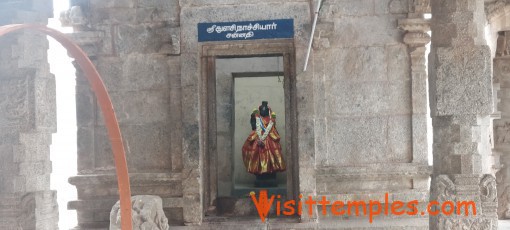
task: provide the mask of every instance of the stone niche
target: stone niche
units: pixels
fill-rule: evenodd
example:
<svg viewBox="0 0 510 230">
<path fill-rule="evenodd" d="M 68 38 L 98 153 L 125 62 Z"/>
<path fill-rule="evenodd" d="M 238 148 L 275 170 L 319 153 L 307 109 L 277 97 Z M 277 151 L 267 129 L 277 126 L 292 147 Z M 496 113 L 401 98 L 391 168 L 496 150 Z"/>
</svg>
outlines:
<svg viewBox="0 0 510 230">
<path fill-rule="evenodd" d="M 277 128 L 281 136 L 282 152 L 285 152 L 285 112 L 283 62 L 283 57 L 255 57 L 251 58 L 240 58 L 216 59 L 216 89 L 217 131 L 218 167 L 224 169 L 218 172 L 218 196 L 245 195 L 253 189 L 254 175 L 247 173 L 242 160 L 241 148 L 251 130 L 249 121 L 252 110 L 260 105 L 261 101 L 269 101 L 269 106 L 277 115 Z M 277 174 L 280 187 L 285 188 L 286 178 L 286 172 Z"/>
</svg>

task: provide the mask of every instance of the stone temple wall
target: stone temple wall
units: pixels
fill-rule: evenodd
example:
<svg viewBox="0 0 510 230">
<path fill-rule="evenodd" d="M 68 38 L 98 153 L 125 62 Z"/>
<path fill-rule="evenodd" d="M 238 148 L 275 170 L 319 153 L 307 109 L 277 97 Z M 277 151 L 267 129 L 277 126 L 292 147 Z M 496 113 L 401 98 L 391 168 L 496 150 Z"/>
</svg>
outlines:
<svg viewBox="0 0 510 230">
<path fill-rule="evenodd" d="M 315 174 L 317 194 L 348 200 L 365 199 L 375 199 L 384 201 L 384 196 L 387 191 L 391 199 L 407 201 L 413 200 L 426 201 L 428 196 L 428 177 L 431 170 L 428 166 L 427 147 L 427 114 L 426 78 L 424 58 L 428 35 L 424 34 L 427 29 L 427 23 L 423 18 L 423 13 L 427 13 L 427 6 L 421 6 L 422 1 L 326 1 L 321 11 L 316 38 L 311 82 L 313 86 L 313 100 L 304 102 L 316 109 L 313 117 L 300 117 L 306 123 L 313 118 L 315 171 L 308 174 Z M 298 141 L 305 141 L 308 137 L 303 137 Z"/>
<path fill-rule="evenodd" d="M 201 223 L 207 206 L 203 196 L 207 179 L 203 130 L 208 128 L 200 102 L 203 98 L 201 44 L 197 40 L 197 23 L 293 18 L 295 23 L 294 41 L 296 74 L 295 78 L 297 121 L 297 151 L 292 153 L 297 160 L 292 167 L 296 168 L 294 193 L 314 196 L 325 195 L 333 200 L 382 199 L 387 191 L 391 198 L 405 201 L 417 199 L 423 202 L 428 200 L 428 179 L 431 170 L 427 163 L 426 98 L 424 48 L 403 41 L 407 28 L 399 29 L 399 23 L 409 18 L 423 18 L 418 9 L 422 1 L 400 0 L 346 0 L 326 1 L 322 7 L 315 37 L 314 48 L 307 72 L 302 72 L 315 5 L 313 1 L 298 0 L 278 1 L 216 0 L 212 1 L 194 0 L 124 0 L 120 1 L 72 0 L 67 22 L 75 28 L 73 36 L 87 51 L 97 66 L 111 95 L 125 141 L 133 194 L 157 195 L 163 198 L 163 206 L 170 223 L 176 225 Z M 108 228 L 108 213 L 118 198 L 111 150 L 100 112 L 83 77 L 78 72 L 77 93 L 78 140 L 78 176 L 69 179 L 78 189 L 78 200 L 69 203 L 69 207 L 78 211 L 79 225 L 83 228 Z"/>
<path fill-rule="evenodd" d="M 5 36 L 0 39 L 0 206 L 0 225 L 2 229 L 10 230 L 19 229 L 57 229 L 58 215 L 58 208 L 56 198 L 56 192 L 50 190 L 50 175 L 52 167 L 50 157 L 51 134 L 56 132 L 56 121 L 55 78 L 49 71 L 49 65 L 47 59 L 48 41 L 43 34 L 24 31 L 15 34 Z M 32 23 L 47 24 L 48 18 L 52 16 L 52 2 L 45 0 L 30 0 L 26 1 L 0 1 L 0 25 L 23 23 Z"/>
<path fill-rule="evenodd" d="M 183 220 L 182 205 L 183 186 L 181 180 L 183 176 L 182 165 L 181 103 L 179 5 L 178 1 L 165 1 L 71 1 L 71 8 L 66 18 L 75 29 L 74 38 L 88 53 L 102 76 L 113 102 L 124 140 L 131 180 L 131 188 L 133 195 L 157 195 L 162 197 L 165 211 L 170 223 L 181 224 Z M 84 76 L 78 72 L 77 77 L 78 168 L 78 176 L 70 178 L 70 183 L 76 186 L 78 191 L 78 200 L 69 203 L 69 209 L 77 209 L 79 226 L 83 228 L 107 228 L 109 224 L 109 212 L 118 199 L 117 185 L 111 148 L 100 110 Z"/>
<path fill-rule="evenodd" d="M 295 128 L 287 130 L 289 148 L 288 195 L 325 196 L 330 200 L 384 200 L 385 194 L 389 193 L 389 202 L 417 200 L 423 204 L 429 200 L 471 200 L 477 202 L 478 217 L 447 216 L 443 215 L 430 218 L 430 229 L 449 229 L 453 226 L 489 229 L 497 229 L 497 189 L 492 167 L 490 117 L 494 111 L 491 72 L 491 51 L 484 38 L 484 0 L 430 0 L 400 0 L 326 0 L 321 10 L 308 71 L 302 71 L 313 17 L 314 1 L 300 0 L 263 0 L 256 2 L 245 0 L 112 0 L 71 0 L 71 9 L 63 15 L 63 21 L 74 27 L 73 38 L 86 50 L 102 75 L 113 101 L 125 142 L 133 195 L 156 195 L 162 198 L 164 212 L 171 225 L 198 225 L 209 220 L 204 217 L 215 212 L 214 182 L 222 174 L 210 170 L 219 167 L 211 164 L 215 137 L 211 135 L 214 101 L 208 98 L 213 70 L 205 68 L 215 61 L 209 53 L 255 47 L 261 50 L 282 46 L 294 52 L 284 55 L 284 63 L 290 56 L 295 68 L 285 72 L 291 103 L 288 109 Z M 56 229 L 57 217 L 56 193 L 49 188 L 51 133 L 55 132 L 55 83 L 47 62 L 47 39 L 27 31 L 0 39 L 0 158 L 0 225 L 4 229 Z M 68 180 L 78 189 L 78 200 L 69 202 L 68 207 L 78 211 L 78 229 L 108 229 L 109 212 L 119 198 L 111 149 L 99 109 L 82 73 L 77 72 L 78 175 Z M 197 40 L 197 22 L 221 22 L 294 18 L 295 36 L 289 47 L 288 40 L 279 43 L 266 41 L 199 44 Z M 51 13 L 51 3 L 41 0 L 10 0 L 0 2 L 0 24 L 23 23 L 46 23 Z M 434 34 L 430 58 L 430 105 L 434 131 L 434 171 L 430 194 L 427 181 L 431 173 L 427 151 L 427 73 L 425 69 L 425 46 L 432 39 L 425 33 L 431 29 Z M 327 217 L 302 215 L 300 222 L 326 222 Z M 427 228 L 425 216 L 410 221 L 418 227 Z M 423 14 L 431 12 L 435 15 L 432 21 L 425 20 Z M 335 217 L 333 224 L 346 219 Z"/>
</svg>

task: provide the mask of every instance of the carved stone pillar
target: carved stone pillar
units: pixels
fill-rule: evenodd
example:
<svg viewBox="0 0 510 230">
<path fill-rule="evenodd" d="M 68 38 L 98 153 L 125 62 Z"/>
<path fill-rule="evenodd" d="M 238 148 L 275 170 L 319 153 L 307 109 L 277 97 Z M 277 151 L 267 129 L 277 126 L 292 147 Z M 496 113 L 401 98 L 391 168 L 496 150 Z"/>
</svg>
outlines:
<svg viewBox="0 0 510 230">
<path fill-rule="evenodd" d="M 464 201 L 475 201 L 477 212 L 475 216 L 472 209 L 467 216 L 454 214 L 450 215 L 440 214 L 430 216 L 430 229 L 497 229 L 497 216 L 496 212 L 497 202 L 495 177 L 490 174 L 491 170 L 490 165 L 485 163 L 490 156 L 490 115 L 492 111 L 492 102 L 491 59 L 490 50 L 485 41 L 484 36 L 485 17 L 483 0 L 431 0 L 431 8 L 433 17 L 431 22 L 432 38 L 432 46 L 429 61 L 431 114 L 433 121 L 434 142 L 433 146 L 434 162 L 434 172 L 431 185 L 431 201 L 453 201 L 454 203 Z M 435 210 L 441 210 L 440 206 Z"/>
<path fill-rule="evenodd" d="M 493 124 L 494 140 L 494 155 L 499 156 L 499 167 L 501 167 L 496 174 L 497 180 L 498 200 L 499 198 L 498 209 L 498 216 L 502 219 L 510 219 L 510 137 L 510 74 L 510 56 L 506 55 L 497 57 L 494 60 L 494 84 L 499 87 L 497 94 L 497 110 L 501 115 L 501 119 L 494 120 Z M 506 47 L 498 47 L 498 51 L 500 48 L 506 50 Z"/>
<path fill-rule="evenodd" d="M 49 65 L 47 59 L 48 42 L 45 36 L 39 33 L 25 31 L 12 35 L 7 35 L 0 38 L 0 164 L 0 229 L 58 229 L 58 206 L 56 200 L 56 191 L 50 191 L 50 177 L 52 166 L 50 159 L 50 152 L 51 136 L 56 130 L 56 113 L 55 78 L 49 71 Z M 52 13 L 51 1 L 23 1 L 15 0 L 13 1 L 0 1 L 0 25 L 26 23 L 34 23 L 47 24 L 47 19 Z"/>
<path fill-rule="evenodd" d="M 418 165 L 429 167 L 428 162 L 428 133 L 427 126 L 428 121 L 427 86 L 426 56 L 426 46 L 430 41 L 430 35 L 426 32 L 430 31 L 429 20 L 424 18 L 424 14 L 430 12 L 429 1 L 415 0 L 409 9 L 408 18 L 398 20 L 398 27 L 406 32 L 402 41 L 408 46 L 408 50 L 411 63 L 411 76 L 412 120 L 412 163 Z M 416 190 L 422 190 L 427 192 L 423 193 L 428 196 L 428 184 L 430 176 L 430 170 L 428 174 L 423 174 L 418 177 L 413 178 L 413 188 Z M 426 204 L 427 197 L 422 202 Z"/>
<path fill-rule="evenodd" d="M 416 0 L 407 19 L 401 19 L 398 23 L 400 29 L 407 31 L 403 39 L 404 43 L 408 45 L 411 59 L 412 102 L 413 116 L 412 114 L 413 140 L 413 163 L 421 163 L 428 164 L 427 124 L 427 75 L 425 61 L 426 46 L 430 41 L 430 37 L 428 33 L 430 29 L 429 21 L 424 18 L 423 14 L 429 12 L 428 1 L 420 1 Z"/>
</svg>

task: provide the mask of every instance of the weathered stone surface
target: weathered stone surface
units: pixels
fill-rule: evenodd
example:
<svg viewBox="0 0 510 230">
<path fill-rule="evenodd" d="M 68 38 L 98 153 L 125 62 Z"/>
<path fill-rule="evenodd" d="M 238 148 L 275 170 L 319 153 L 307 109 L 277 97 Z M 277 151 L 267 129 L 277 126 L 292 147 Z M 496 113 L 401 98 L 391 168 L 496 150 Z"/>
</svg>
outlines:
<svg viewBox="0 0 510 230">
<path fill-rule="evenodd" d="M 389 12 L 393 14 L 404 14 L 409 12 L 409 0 L 391 0 L 389 3 Z"/>
<path fill-rule="evenodd" d="M 386 46 L 385 51 L 386 56 L 385 58 L 387 65 L 387 76 L 388 80 L 401 80 L 411 78 L 411 68 L 409 68 L 411 65 L 410 55 L 407 47 L 401 44 L 397 45 L 391 46 Z M 422 52 L 422 56 L 424 59 L 425 54 Z M 423 63 L 423 68 L 425 67 L 425 63 Z M 378 65 L 382 65 L 379 62 Z M 423 87 L 425 91 L 425 89 L 427 88 Z M 427 97 L 422 97 L 425 99 Z"/>
<path fill-rule="evenodd" d="M 48 42 L 44 34 L 31 32 L 22 32 L 0 38 L 0 95 L 0 124 L 1 130 L 0 165 L 0 225 L 4 229 L 58 229 L 58 206 L 56 202 L 56 192 L 50 190 L 50 181 L 51 165 L 49 147 L 51 143 L 51 133 L 56 131 L 55 81 L 49 70 L 47 59 Z M 52 15 L 52 1 L 34 0 L 28 1 L 3 1 L 0 5 L 0 25 L 15 23 L 31 23 L 46 24 L 48 17 Z"/>
<path fill-rule="evenodd" d="M 121 126 L 122 129 L 126 136 L 125 138 L 128 151 L 128 158 L 132 159 L 128 165 L 132 170 L 134 172 L 139 171 L 143 172 L 154 171 L 161 171 L 171 168 L 171 157 L 168 155 L 171 148 L 170 144 L 167 139 L 171 131 L 168 126 L 155 123 L 151 125 L 147 124 L 143 125 Z M 139 163 L 141 165 L 134 166 Z M 150 154 L 150 157 L 146 156 Z"/>
<path fill-rule="evenodd" d="M 77 187 L 79 200 L 70 202 L 67 207 L 72 210 L 77 210 L 78 214 L 78 219 L 81 226 L 102 226 L 102 228 L 108 228 L 110 221 L 109 222 L 111 208 L 116 202 L 118 198 L 117 181 L 115 175 L 109 174 L 101 175 L 84 175 L 69 178 L 69 182 Z M 152 194 L 162 198 L 165 215 L 170 217 L 169 222 L 174 225 L 182 222 L 182 212 L 180 215 L 178 210 L 185 204 L 182 200 L 181 174 L 157 173 L 130 173 L 131 190 L 133 195 Z M 98 195 L 105 197 L 98 200 Z M 181 207 L 176 209 L 174 207 Z"/>
<path fill-rule="evenodd" d="M 78 29 L 81 27 L 85 26 L 88 22 L 87 18 L 85 16 L 81 6 L 72 6 L 69 10 L 62 12 L 60 16 L 60 21 L 62 22 L 62 26 L 72 26 Z"/>
<path fill-rule="evenodd" d="M 16 78 L 10 79 L 2 80 L 0 86 L 0 96 L 4 99 L 0 104 L 0 126 L 4 127 L 8 127 L 26 125 L 32 123 L 33 125 L 33 121 L 29 122 L 33 117 L 34 111 L 30 109 L 29 102 L 29 94 L 28 96 L 29 83 L 27 78 Z M 5 98 L 9 98 L 11 100 L 5 100 Z"/>
<path fill-rule="evenodd" d="M 252 2 L 248 0 L 242 0 L 238 1 L 234 0 L 180 0 L 179 2 L 181 6 L 186 7 L 207 6 L 214 5 L 212 6 L 221 5 L 243 4 L 244 5 L 251 4 Z M 260 3 L 275 3 L 275 0 L 261 0 Z M 289 0 L 285 2 L 304 2 L 301 0 Z"/>
<path fill-rule="evenodd" d="M 501 219 L 510 219 L 510 199 L 508 179 L 510 175 L 509 147 L 510 139 L 510 134 L 509 130 L 510 126 L 510 122 L 508 119 L 510 116 L 510 110 L 508 110 L 508 102 L 509 86 L 508 81 L 510 76 L 507 72 L 507 68 L 510 63 L 508 58 L 504 57 L 494 58 L 494 80 L 495 84 L 499 84 L 500 88 L 495 93 L 497 96 L 497 100 L 496 111 L 501 113 L 501 119 L 494 120 L 493 125 L 494 141 L 493 154 L 500 159 L 495 161 L 497 166 L 495 167 L 500 168 L 496 174 L 497 181 L 498 203 L 498 217 Z"/>
<path fill-rule="evenodd" d="M 331 2 L 325 1 L 323 6 L 323 11 L 320 12 L 329 18 L 335 17 L 358 16 L 366 16 L 374 14 L 374 1 L 366 0 L 355 1 L 343 0 L 336 0 L 338 1 Z"/>
<path fill-rule="evenodd" d="M 79 127 L 90 127 L 96 124 L 96 109 L 98 108 L 96 105 L 96 99 L 94 93 L 90 90 L 88 86 L 78 85 L 76 87 L 76 117 L 77 123 Z M 82 139 L 79 136 L 78 139 Z"/>
<path fill-rule="evenodd" d="M 58 207 L 56 199 L 56 191 L 46 191 L 44 192 L 10 194 L 1 194 L 0 198 L 2 202 L 0 205 L 0 222 L 4 229 L 58 229 Z"/>
<path fill-rule="evenodd" d="M 449 49 L 438 48 L 436 61 L 437 71 L 434 80 L 434 98 L 443 98 L 437 101 L 437 106 L 432 107 L 434 112 L 440 115 L 467 114 L 489 114 L 492 110 L 492 102 L 491 79 L 490 75 L 491 67 L 489 59 L 490 57 L 490 50 L 486 45 L 477 49 L 470 50 L 457 48 L 457 49 L 447 48 Z"/>
<path fill-rule="evenodd" d="M 469 215 L 452 215 L 448 216 L 441 214 L 435 216 L 431 216 L 430 221 L 430 227 L 434 229 L 450 229 L 454 226 L 458 226 L 464 228 L 497 229 L 498 224 L 496 210 L 497 204 L 496 181 L 494 177 L 490 175 L 486 175 L 482 177 L 475 175 L 451 175 L 453 176 L 440 175 L 432 180 L 431 193 L 431 197 L 439 202 L 450 201 L 456 202 L 469 200 L 475 202 L 477 212 L 476 216 L 472 214 L 474 210 L 472 206 L 467 213 L 460 213 Z M 479 189 L 472 190 L 470 186 L 478 187 Z"/>
<path fill-rule="evenodd" d="M 417 114 L 418 115 L 413 115 L 412 120 L 412 140 L 413 162 L 418 163 L 428 163 L 428 153 L 429 149 L 427 131 L 428 133 L 428 119 L 425 115 Z"/>
<path fill-rule="evenodd" d="M 89 3 L 92 6 L 90 7 L 99 8 L 131 8 L 135 6 L 135 2 L 137 1 L 131 0 L 113 0 L 108 2 L 104 2 L 100 0 L 90 0 Z"/>
<path fill-rule="evenodd" d="M 291 166 L 299 169 L 290 178 L 292 193 L 315 196 L 319 194 L 348 199 L 381 197 L 383 190 L 402 190 L 392 194 L 392 199 L 427 201 L 426 182 L 429 174 L 426 136 L 427 114 L 425 58 L 425 45 L 429 39 L 422 13 L 428 12 L 428 1 L 390 0 L 324 1 L 316 34 L 308 72 L 301 72 L 310 31 L 315 1 L 292 0 L 286 1 L 263 0 L 256 3 L 246 0 L 172 0 L 121 0 L 107 1 L 92 0 L 71 2 L 84 7 L 76 26 L 87 22 L 77 37 L 95 61 L 111 94 L 125 140 L 130 172 L 146 174 L 152 177 L 140 176 L 133 185 L 133 193 L 162 195 L 165 213 L 174 213 L 169 221 L 175 224 L 197 225 L 203 221 L 205 207 L 215 200 L 204 200 L 208 186 L 207 141 L 216 140 L 220 151 L 229 152 L 229 135 L 207 136 L 208 122 L 205 118 L 207 98 L 203 93 L 207 85 L 202 76 L 202 44 L 197 42 L 196 25 L 200 22 L 211 22 L 295 18 L 294 50 L 290 59 L 295 62 L 295 82 L 291 83 L 292 104 L 286 109 L 295 109 L 294 151 Z M 490 65 L 484 64 L 488 50 L 481 47 L 480 1 L 446 1 L 441 9 L 435 8 L 434 40 L 438 51 L 432 58 L 439 67 L 433 73 L 431 93 L 435 119 L 435 164 L 445 174 L 463 173 L 468 175 L 484 172 L 487 161 L 482 157 L 489 145 L 488 122 L 490 103 Z M 0 192 L 19 192 L 46 186 L 50 165 L 47 156 L 48 139 L 41 136 L 19 135 L 11 124 L 23 124 L 26 131 L 31 128 L 54 129 L 52 105 L 33 109 L 33 105 L 45 104 L 44 100 L 53 100 L 50 76 L 43 73 L 46 67 L 38 64 L 45 61 L 44 42 L 37 43 L 28 35 L 18 40 L 14 37 L 8 38 L 12 45 L 0 41 L 0 94 L 17 99 L 0 101 L 0 122 L 2 128 L 10 127 L 0 134 L 0 157 L 10 163 L 1 163 Z M 83 84 L 78 83 L 79 173 L 90 177 L 93 182 L 77 183 L 80 200 L 69 205 L 79 211 L 80 228 L 108 228 L 108 212 L 117 195 L 111 151 L 102 119 L 93 96 Z M 225 125 L 218 127 L 217 131 L 226 132 L 233 109 L 227 101 L 229 90 L 218 91 L 216 107 L 224 108 L 215 114 Z M 31 7 L 25 7 L 22 12 L 5 12 L 0 2 L 0 21 L 34 21 L 38 16 L 29 16 Z M 304 224 L 295 228 L 332 228 L 339 227 L 317 216 L 303 217 L 302 222 L 319 220 L 320 224 Z M 466 219 L 444 220 L 439 218 L 440 226 L 482 224 L 488 221 Z M 506 123 L 496 124 L 496 142 L 505 146 L 507 140 Z M 223 170 L 217 174 L 224 181 L 218 186 L 231 187 L 232 170 Z M 159 183 L 155 172 L 177 172 L 175 180 Z M 487 189 L 472 178 L 457 178 L 454 183 Z M 253 228 L 289 228 L 283 224 L 271 223 L 264 225 L 251 223 Z M 232 69 L 237 70 L 259 66 L 235 65 Z M 510 111 L 508 103 L 499 104 L 502 112 Z M 218 162 L 218 169 L 229 168 L 228 162 Z M 401 229 L 414 229 L 406 221 L 402 221 Z M 32 66 L 39 66 L 43 71 L 34 73 Z M 27 114 L 28 118 L 17 116 L 8 113 Z M 12 84 L 3 82 L 20 80 L 21 84 Z M 452 25 L 440 21 L 450 18 Z M 236 204 L 248 209 L 246 202 Z M 43 36 L 34 36 L 38 40 L 44 41 Z M 42 5 L 40 0 L 30 6 Z M 502 92 L 502 99 L 510 94 Z"/>
<path fill-rule="evenodd" d="M 103 2 L 93 1 L 71 1 L 71 6 L 81 6 L 88 23 L 85 27 L 75 27 L 76 38 L 94 60 L 108 90 L 121 126 L 130 172 L 156 173 L 173 171 L 181 172 L 183 163 L 182 157 L 183 141 L 182 136 L 181 109 L 180 56 L 170 56 L 180 54 L 180 37 L 179 19 L 180 9 L 177 1 L 160 1 L 146 0 L 142 1 L 122 0 Z M 77 97 L 78 119 L 78 174 L 100 178 L 104 175 L 112 177 L 115 173 L 111 148 L 100 109 L 96 105 L 95 98 L 86 83 L 78 85 Z M 99 200 L 111 200 L 112 196 L 117 196 L 115 182 L 113 186 L 97 185 L 78 185 L 78 203 L 72 203 L 78 211 L 78 225 L 83 228 L 98 227 L 107 228 L 109 211 L 114 202 L 109 207 L 98 205 L 92 207 L 80 206 L 82 201 L 92 203 Z M 142 176 L 141 182 L 146 188 L 134 182 L 132 189 L 133 194 L 154 194 L 163 197 L 182 196 L 182 186 L 181 181 L 163 185 Z M 182 204 L 177 208 L 171 203 L 164 206 L 166 212 L 176 213 L 169 221 L 175 224 L 183 223 Z"/>
<path fill-rule="evenodd" d="M 34 101 L 35 105 L 46 105 L 44 106 L 35 106 L 35 126 L 39 129 L 44 129 L 49 131 L 56 132 L 57 130 L 56 118 L 57 114 L 56 107 L 56 86 L 55 79 L 53 75 L 48 75 L 48 78 L 38 78 L 34 79 Z"/>
<path fill-rule="evenodd" d="M 173 0 L 169 1 L 165 0 L 143 0 L 141 1 L 137 1 L 137 5 L 138 9 L 147 9 L 152 10 L 150 19 L 153 21 L 164 21 L 179 22 L 179 0 Z"/>
<path fill-rule="evenodd" d="M 331 47 L 349 47 L 372 46 L 398 45 L 402 32 L 395 27 L 396 22 L 398 18 L 394 16 L 385 15 L 383 16 L 348 17 L 344 18 L 334 18 L 334 28 L 333 37 L 336 39 L 330 39 L 331 43 Z"/>
<path fill-rule="evenodd" d="M 180 45 L 179 38 L 179 29 L 171 27 L 162 23 L 161 24 L 141 25 L 118 25 L 116 36 L 114 38 L 117 52 L 123 55 L 131 53 L 143 53 L 148 54 L 152 53 L 175 54 L 179 54 L 180 51 L 179 46 Z"/>
<path fill-rule="evenodd" d="M 411 89 L 409 81 L 381 81 L 363 82 L 341 81 L 327 81 L 326 93 L 326 97 L 330 98 L 327 103 L 327 113 L 331 116 L 343 116 L 354 115 L 369 116 L 372 114 L 377 114 L 382 116 L 386 115 L 401 114 L 410 114 L 410 107 L 409 109 Z"/>
<path fill-rule="evenodd" d="M 170 106 L 170 98 L 168 89 L 155 89 L 148 91 L 132 91 L 114 92 L 110 93 L 112 100 L 123 103 L 115 103 L 116 113 L 118 121 L 122 124 L 129 124 L 156 123 L 160 122 L 165 123 L 169 120 Z"/>
<path fill-rule="evenodd" d="M 352 165 L 367 164 L 371 162 L 408 162 L 411 158 L 410 146 L 411 144 L 410 130 L 400 127 L 409 127 L 410 123 L 409 118 L 407 124 L 402 122 L 403 117 L 359 117 L 355 118 L 328 118 L 328 132 L 326 136 L 328 143 L 329 158 L 332 165 Z M 395 132 L 392 136 L 387 133 Z M 350 139 L 346 136 L 355 137 Z M 334 130 L 344 130 L 340 132 Z M 398 123 L 398 127 L 394 125 Z"/>
<path fill-rule="evenodd" d="M 131 199 L 133 216 L 132 214 L 133 229 L 138 230 L 169 230 L 168 220 L 163 212 L 162 201 L 160 197 L 156 196 L 141 195 L 139 196 L 133 196 Z M 110 215 L 110 230 L 121 230 L 120 223 L 120 202 L 117 202 L 112 208 Z"/>
<path fill-rule="evenodd" d="M 432 36 L 432 43 L 430 73 L 431 115 L 433 119 L 434 135 L 434 174 L 432 178 L 430 199 L 441 202 L 448 200 L 460 201 L 464 200 L 475 201 L 478 210 L 476 216 L 447 215 L 430 216 L 430 229 L 448 229 L 454 226 L 465 228 L 497 229 L 497 218 L 496 209 L 497 205 L 496 184 L 495 178 L 491 175 L 485 173 L 493 173 L 487 166 L 490 150 L 490 120 L 489 115 L 492 111 L 492 92 L 490 50 L 485 44 L 483 28 L 485 22 L 484 15 L 483 0 L 456 1 L 443 1 L 438 0 L 430 2 L 434 19 L 431 25 L 432 33 L 440 36 Z M 442 34 L 446 30 L 450 31 L 446 34 Z"/>
<path fill-rule="evenodd" d="M 323 56 L 324 60 L 328 60 L 328 63 L 324 63 L 326 67 L 331 68 L 328 72 L 327 79 L 336 81 L 340 80 L 363 81 L 378 81 L 387 80 L 385 60 L 385 51 L 383 47 L 360 47 L 358 48 L 334 49 L 330 49 L 331 56 Z M 395 77 L 402 80 L 401 75 Z"/>
</svg>

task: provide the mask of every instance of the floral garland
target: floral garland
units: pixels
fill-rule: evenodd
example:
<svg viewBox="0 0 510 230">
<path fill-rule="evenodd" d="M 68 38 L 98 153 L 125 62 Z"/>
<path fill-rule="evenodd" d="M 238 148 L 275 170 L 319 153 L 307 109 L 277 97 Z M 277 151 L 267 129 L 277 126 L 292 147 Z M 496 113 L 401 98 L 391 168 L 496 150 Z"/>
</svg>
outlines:
<svg viewBox="0 0 510 230">
<path fill-rule="evenodd" d="M 267 127 L 264 127 L 264 134 L 262 134 L 262 127 L 263 125 L 262 118 L 258 117 L 258 118 L 256 121 L 256 132 L 258 136 L 260 141 L 264 141 L 267 137 L 269 135 L 270 131 L 272 128 L 274 124 L 272 118 L 270 121 Z"/>
</svg>

